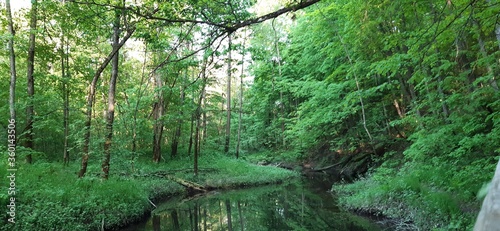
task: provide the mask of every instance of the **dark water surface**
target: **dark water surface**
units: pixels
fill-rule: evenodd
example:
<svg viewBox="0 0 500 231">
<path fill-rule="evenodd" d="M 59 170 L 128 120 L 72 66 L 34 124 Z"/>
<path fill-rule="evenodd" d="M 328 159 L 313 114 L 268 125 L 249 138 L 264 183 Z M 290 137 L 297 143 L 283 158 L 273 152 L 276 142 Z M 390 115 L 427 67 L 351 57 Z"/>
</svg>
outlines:
<svg viewBox="0 0 500 231">
<path fill-rule="evenodd" d="M 243 230 L 252 231 L 303 230 L 332 231 L 376 231 L 382 229 L 372 221 L 354 214 L 343 211 L 336 206 L 336 197 L 327 191 L 332 183 L 316 177 L 305 177 L 300 180 L 282 184 L 245 189 L 215 192 L 194 198 L 173 198 L 164 203 L 159 204 L 147 221 L 122 230 L 123 231 L 167 231 L 174 230 L 211 231 L 218 230 L 239 231 Z"/>
</svg>

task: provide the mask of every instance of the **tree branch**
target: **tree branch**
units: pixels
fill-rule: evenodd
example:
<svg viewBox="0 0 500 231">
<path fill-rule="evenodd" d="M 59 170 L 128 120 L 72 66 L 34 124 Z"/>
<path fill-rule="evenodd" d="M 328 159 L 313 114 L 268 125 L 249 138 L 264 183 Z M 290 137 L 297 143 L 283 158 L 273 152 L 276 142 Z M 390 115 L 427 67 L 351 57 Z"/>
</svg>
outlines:
<svg viewBox="0 0 500 231">
<path fill-rule="evenodd" d="M 296 11 L 305 8 L 314 4 L 322 0 L 300 0 L 300 2 L 296 4 L 285 7 L 278 10 L 262 16 L 254 18 L 249 19 L 241 22 L 235 23 L 222 24 L 213 22 L 209 20 L 204 21 L 202 20 L 191 19 L 181 18 L 167 18 L 154 15 L 160 10 L 155 9 L 151 12 L 141 12 L 140 7 L 122 6 L 118 6 L 107 4 L 96 3 L 95 1 L 87 2 L 76 1 L 72 0 L 71 2 L 78 4 L 93 5 L 104 7 L 109 7 L 115 9 L 126 10 L 142 18 L 156 20 L 165 22 L 170 23 L 185 23 L 204 24 L 221 28 L 230 33 L 247 26 L 260 23 L 270 19 L 272 19 L 286 13 Z"/>
<path fill-rule="evenodd" d="M 232 32 L 244 27 L 251 25 L 260 23 L 265 21 L 271 19 L 275 18 L 283 14 L 290 12 L 299 10 L 305 8 L 314 4 L 321 1 L 322 0 L 306 0 L 302 1 L 302 0 L 297 4 L 286 7 L 265 15 L 240 22 L 226 28 L 229 32 Z"/>
</svg>

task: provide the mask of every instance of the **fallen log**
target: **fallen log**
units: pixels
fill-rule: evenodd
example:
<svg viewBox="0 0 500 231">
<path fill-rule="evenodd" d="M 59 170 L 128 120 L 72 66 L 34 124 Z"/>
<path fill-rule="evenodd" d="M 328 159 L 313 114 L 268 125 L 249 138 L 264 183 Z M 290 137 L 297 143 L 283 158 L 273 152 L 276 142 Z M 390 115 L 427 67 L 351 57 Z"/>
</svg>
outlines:
<svg viewBox="0 0 500 231">
<path fill-rule="evenodd" d="M 320 168 L 313 168 L 309 171 L 317 172 L 321 172 L 329 169 L 332 168 L 336 167 L 345 163 L 342 162 L 341 162 L 331 165 Z"/>
<path fill-rule="evenodd" d="M 166 178 L 179 184 L 188 189 L 190 195 L 191 194 L 204 193 L 209 191 L 213 189 L 202 185 L 180 178 L 174 176 L 165 171 L 158 171 L 156 172 L 149 173 L 143 174 L 135 174 L 131 176 L 136 177 L 153 177 Z"/>
<path fill-rule="evenodd" d="M 179 178 L 169 175 L 165 175 L 166 178 L 175 182 L 185 187 L 189 190 L 194 193 L 197 192 L 205 192 L 209 191 L 206 187 L 201 185 L 194 182 L 192 182 Z"/>
</svg>

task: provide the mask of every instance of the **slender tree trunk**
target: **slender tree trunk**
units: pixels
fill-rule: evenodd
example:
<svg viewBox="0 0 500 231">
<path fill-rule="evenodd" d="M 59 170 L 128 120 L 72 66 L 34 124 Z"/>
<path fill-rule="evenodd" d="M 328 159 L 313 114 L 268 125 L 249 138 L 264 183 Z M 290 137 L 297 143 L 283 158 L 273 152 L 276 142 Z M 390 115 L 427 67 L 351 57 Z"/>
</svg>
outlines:
<svg viewBox="0 0 500 231">
<path fill-rule="evenodd" d="M 199 144 L 200 144 L 199 139 L 199 119 L 197 119 L 195 131 L 194 136 L 194 165 L 193 167 L 194 171 L 194 175 L 197 176 L 198 174 L 198 165 L 199 149 L 200 151 Z M 198 112 L 197 113 L 198 115 Z"/>
<path fill-rule="evenodd" d="M 221 203 L 223 202 L 219 201 L 219 215 L 220 213 L 219 218 L 219 227 L 223 227 L 223 223 L 222 222 L 223 218 L 222 207 Z"/>
<path fill-rule="evenodd" d="M 280 119 L 281 129 L 282 147 L 284 148 L 286 147 L 285 134 L 284 114 L 284 110 L 283 93 L 282 87 L 280 87 Z M 278 69 L 278 77 L 281 81 L 282 73 L 282 68 L 280 51 L 279 46 L 279 38 L 277 34 L 277 30 L 275 29 L 274 24 L 275 20 L 273 18 L 272 25 L 274 32 L 274 40 L 277 57 Z"/>
<path fill-rule="evenodd" d="M 204 93 L 207 82 L 206 70 L 207 66 L 207 62 L 205 60 L 204 65 L 202 72 L 202 89 L 201 89 L 197 104 L 197 108 L 195 113 L 195 117 L 196 123 L 195 123 L 194 144 L 194 174 L 198 176 L 198 159 L 200 151 L 200 131 L 202 108 L 202 102 L 204 97 Z"/>
<path fill-rule="evenodd" d="M 193 129 L 195 117 L 195 115 L 192 115 L 191 118 L 190 130 L 190 134 L 188 150 L 188 156 L 190 156 L 192 151 L 193 141 Z"/>
<path fill-rule="evenodd" d="M 173 221 L 172 220 L 173 226 L 173 230 L 177 231 L 180 230 L 179 220 L 178 218 L 178 214 L 176 209 L 175 209 L 171 212 L 171 216 Z"/>
<path fill-rule="evenodd" d="M 202 115 L 202 141 L 205 141 L 207 137 L 207 114 L 205 110 L 203 110 Z M 206 103 L 206 89 L 204 89 L 203 93 L 202 106 L 205 107 Z"/>
<path fill-rule="evenodd" d="M 229 200 L 225 200 L 226 209 L 227 221 L 228 227 L 228 231 L 232 231 L 233 229 L 232 225 L 231 212 L 231 204 Z"/>
<path fill-rule="evenodd" d="M 118 76 L 119 66 L 119 51 L 117 51 L 112 59 L 111 65 L 112 69 L 111 72 L 111 76 L 109 85 L 108 98 L 107 105 L 108 103 L 108 109 L 106 115 L 106 135 L 104 147 L 104 157 L 102 163 L 102 170 L 104 179 L 108 179 L 109 175 L 110 161 L 110 157 L 111 147 L 113 135 L 113 129 L 115 106 L 115 96 L 116 84 Z M 113 49 L 117 48 L 119 44 L 120 26 L 120 20 L 121 16 L 118 12 L 114 23 L 113 44 Z"/>
<path fill-rule="evenodd" d="M 370 132 L 369 131 L 366 124 L 366 116 L 364 104 L 359 83 L 357 76 L 357 75 L 354 71 L 354 75 L 357 89 L 361 106 L 362 114 L 362 120 L 363 126 L 369 138 L 371 144 L 373 141 L 373 139 Z M 345 52 L 350 64 L 353 65 L 353 62 L 351 58 L 348 50 L 346 46 L 342 41 L 342 37 L 341 39 L 339 34 L 340 41 L 344 47 Z M 376 150 L 373 147 L 374 151 Z"/>
<path fill-rule="evenodd" d="M 163 115 L 168 107 L 168 100 L 167 103 L 164 99 L 171 98 L 172 89 L 174 88 L 178 78 L 175 78 L 170 87 L 170 93 L 168 97 L 165 97 L 164 93 L 162 89 L 164 85 L 162 78 L 155 72 L 154 73 L 155 85 L 158 90 L 156 97 L 157 101 L 154 106 L 153 111 L 153 115 L 155 121 L 153 131 L 154 129 L 153 140 L 153 161 L 157 163 L 161 160 L 162 156 L 161 152 L 161 148 L 163 141 L 162 139 L 164 127 Z"/>
<path fill-rule="evenodd" d="M 224 152 L 228 154 L 230 143 L 231 123 L 231 58 L 231 49 L 232 43 L 231 38 L 231 34 L 229 34 L 228 37 L 228 49 L 227 70 L 227 90 L 226 94 L 227 100 L 227 106 L 226 104 L 227 109 L 226 128 L 225 141 L 225 145 Z"/>
<path fill-rule="evenodd" d="M 203 230 L 206 231 L 207 231 L 207 210 L 205 207 L 203 210 Z"/>
<path fill-rule="evenodd" d="M 241 231 L 242 231 L 246 230 L 244 228 L 244 219 L 242 214 L 241 203 L 240 201 L 237 201 L 238 214 L 239 214 L 240 227 Z"/>
<path fill-rule="evenodd" d="M 196 120 L 194 138 L 194 174 L 198 176 L 198 158 L 200 154 L 200 129 L 201 121 L 200 116 L 201 118 L 201 112 L 202 108 L 201 107 L 202 95 L 200 92 L 200 96 L 198 102 L 198 106 L 195 113 Z M 206 83 L 204 78 L 203 82 L 202 91 L 203 92 Z"/>
<path fill-rule="evenodd" d="M 14 38 L 15 34 L 12 17 L 10 2 L 10 0 L 6 0 L 6 5 L 8 24 L 8 28 L 10 36 L 8 42 L 9 55 L 10 67 L 10 80 L 9 101 L 10 119 L 12 124 L 16 125 L 16 120 L 15 99 L 15 92 L 16 78 L 17 80 L 16 73 L 16 67 L 14 47 Z M 16 144 L 14 141 L 14 148 Z"/>
<path fill-rule="evenodd" d="M 241 135 L 242 116 L 243 104 L 243 85 L 244 71 L 244 67 L 245 47 L 245 39 L 243 42 L 242 51 L 241 70 L 240 78 L 239 101 L 239 106 L 238 125 L 237 143 L 236 146 L 236 158 L 239 158 L 240 151 Z M 246 36 L 246 32 L 244 37 L 245 38 Z"/>
<path fill-rule="evenodd" d="M 128 29 L 126 34 L 120 43 L 115 47 L 113 49 L 103 62 L 99 67 L 96 72 L 89 87 L 89 92 L 87 98 L 86 116 L 85 123 L 85 128 L 83 149 L 83 153 L 81 165 L 81 168 L 79 172 L 79 177 L 83 177 L 85 175 L 87 168 L 89 156 L 89 152 L 91 129 L 91 125 L 93 105 L 95 98 L 95 94 L 97 83 L 101 75 L 104 70 L 108 65 L 113 57 L 131 36 L 134 32 L 136 28 Z"/>
<path fill-rule="evenodd" d="M 154 107 L 153 112 L 154 119 L 153 138 L 153 161 L 157 163 L 161 160 L 161 148 L 163 131 L 164 127 L 163 120 L 163 114 L 165 109 L 164 102 L 163 92 L 162 88 L 163 84 L 161 77 L 157 74 L 155 74 L 155 84 L 157 89 L 159 89 L 157 93 L 157 101 Z"/>
<path fill-rule="evenodd" d="M 68 85 L 69 81 L 69 74 L 67 70 L 69 65 L 68 60 L 68 55 L 69 47 L 70 46 L 66 45 L 66 53 L 64 52 L 64 48 L 61 48 L 61 61 L 62 79 L 63 79 L 62 83 L 62 87 L 64 106 L 63 113 L 64 135 L 63 161 L 64 165 L 69 165 L 69 89 Z M 63 36 L 61 43 L 63 47 L 65 41 Z"/>
<path fill-rule="evenodd" d="M 136 102 L 134 111 L 133 115 L 132 136 L 132 151 L 134 154 L 137 150 L 137 120 L 140 102 L 141 102 L 142 96 L 145 90 L 146 89 L 143 90 L 142 86 L 144 85 L 145 77 L 145 70 L 147 62 L 147 44 L 145 44 L 144 55 L 144 60 L 142 65 L 141 82 L 140 82 L 138 98 Z"/>
<path fill-rule="evenodd" d="M 27 84 L 28 104 L 26 110 L 26 134 L 24 146 L 30 149 L 34 149 L 33 135 L 33 131 L 34 99 L 34 79 L 33 75 L 34 71 L 35 47 L 35 32 L 37 28 L 37 0 L 32 0 L 32 6 L 30 14 L 30 28 L 29 45 L 27 61 Z M 26 162 L 32 164 L 32 156 L 30 152 L 26 156 Z"/>
<path fill-rule="evenodd" d="M 171 158 L 175 158 L 177 154 L 179 141 L 181 134 L 183 120 L 182 119 L 183 114 L 182 109 L 183 111 L 182 107 L 184 103 L 185 95 L 184 88 L 182 85 L 180 91 L 181 91 L 180 100 L 181 98 L 180 105 L 181 107 L 179 111 L 179 115 L 178 124 L 173 137 L 171 149 Z M 186 80 L 187 76 L 187 74 L 185 77 Z"/>
<path fill-rule="evenodd" d="M 199 206 L 197 202 L 195 202 L 193 214 L 194 214 L 193 225 L 194 223 L 193 229 L 194 227 L 194 231 L 199 231 Z"/>
</svg>

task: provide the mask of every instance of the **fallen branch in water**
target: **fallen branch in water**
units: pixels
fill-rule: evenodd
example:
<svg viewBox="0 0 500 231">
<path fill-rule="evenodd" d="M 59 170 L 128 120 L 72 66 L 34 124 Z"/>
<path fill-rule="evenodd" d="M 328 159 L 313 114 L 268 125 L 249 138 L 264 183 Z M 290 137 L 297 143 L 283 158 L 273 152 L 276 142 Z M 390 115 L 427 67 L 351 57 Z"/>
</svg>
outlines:
<svg viewBox="0 0 500 231">
<path fill-rule="evenodd" d="M 192 182 L 179 178 L 169 175 L 165 175 L 166 178 L 175 182 L 191 190 L 193 190 L 196 192 L 207 192 L 208 190 L 206 187 L 201 185 L 194 182 Z"/>
</svg>

